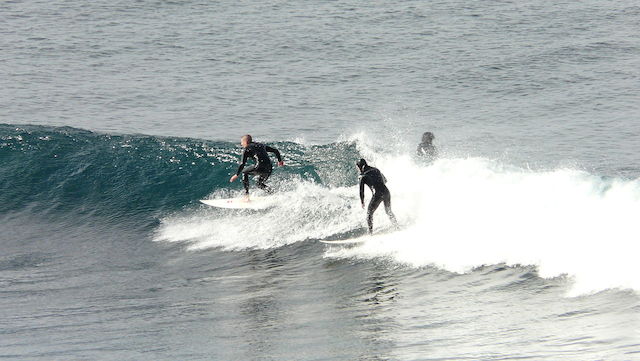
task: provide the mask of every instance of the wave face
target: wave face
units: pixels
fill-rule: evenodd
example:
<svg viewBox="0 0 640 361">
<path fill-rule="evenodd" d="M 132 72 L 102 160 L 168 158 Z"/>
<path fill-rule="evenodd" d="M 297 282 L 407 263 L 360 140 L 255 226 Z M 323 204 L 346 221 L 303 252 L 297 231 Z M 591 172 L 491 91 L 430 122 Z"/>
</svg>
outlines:
<svg viewBox="0 0 640 361">
<path fill-rule="evenodd" d="M 181 138 L 173 138 L 136 135 L 120 135 L 100 134 L 67 127 L 22 126 L 0 125 L 0 155 L 2 159 L 0 212 L 28 210 L 53 216 L 67 212 L 83 215 L 122 219 L 133 215 L 154 216 L 178 209 L 219 189 L 229 189 L 228 177 L 236 171 L 240 150 L 236 144 Z M 307 148 L 293 143 L 276 143 L 290 158 L 291 166 L 284 171 L 285 177 L 306 178 L 325 185 L 337 185 L 345 182 L 346 177 L 332 176 L 335 158 L 355 153 L 354 145 L 342 144 L 332 146 Z M 323 153 L 321 162 L 312 166 L 313 157 Z M 240 189 L 239 181 L 230 188 Z"/>
<path fill-rule="evenodd" d="M 270 183 L 277 191 L 278 206 L 261 212 L 212 208 L 199 204 L 198 199 L 231 197 L 241 194 L 241 183 L 228 184 L 229 177 L 236 170 L 240 149 L 237 144 L 184 138 L 100 134 L 73 128 L 0 125 L 0 153 L 2 160 L 0 176 L 0 213 L 26 212 L 77 223 L 95 219 L 147 227 L 156 241 L 185 242 L 191 250 L 218 248 L 225 250 L 270 249 L 305 241 L 361 237 L 364 231 L 364 212 L 359 206 L 354 160 L 364 157 L 384 172 L 392 193 L 393 210 L 403 226 L 400 231 L 378 234 L 362 246 L 354 248 L 326 248 L 325 258 L 381 258 L 414 267 L 436 266 L 450 271 L 463 273 L 486 264 L 535 265 L 542 277 L 569 276 L 573 281 L 572 293 L 579 294 L 620 287 L 640 290 L 640 267 L 637 262 L 637 216 L 640 212 L 640 181 L 606 178 L 575 169 L 529 170 L 482 158 L 442 158 L 431 164 L 423 164 L 404 152 L 368 146 L 376 142 L 361 135 L 336 143 L 312 146 L 290 142 L 271 143 L 284 153 L 287 166 L 275 170 Z M 388 229 L 390 223 L 381 207 L 375 215 L 375 229 Z"/>
<path fill-rule="evenodd" d="M 221 176 L 222 168 L 210 165 L 225 162 L 224 144 L 206 144 L 194 141 L 142 136 L 124 136 L 99 134 L 72 128 L 30 127 L 12 127 L 7 125 L 0 127 L 1 140 L 0 149 L 4 162 L 2 176 L 2 210 L 7 211 L 30 208 L 37 212 L 53 214 L 66 211 L 118 217 L 175 207 L 188 202 L 192 195 L 206 192 L 207 185 Z"/>
</svg>

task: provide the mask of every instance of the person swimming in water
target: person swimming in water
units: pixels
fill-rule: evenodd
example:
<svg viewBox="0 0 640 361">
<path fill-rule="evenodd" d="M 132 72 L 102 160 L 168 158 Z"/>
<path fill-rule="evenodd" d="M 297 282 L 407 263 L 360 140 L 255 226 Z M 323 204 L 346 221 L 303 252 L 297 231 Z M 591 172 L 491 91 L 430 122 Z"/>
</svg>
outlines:
<svg viewBox="0 0 640 361">
<path fill-rule="evenodd" d="M 274 153 L 278 160 L 278 166 L 284 166 L 280 152 L 277 149 L 261 143 L 253 142 L 251 135 L 246 134 L 241 139 L 241 145 L 244 149 L 241 162 L 235 175 L 230 178 L 230 182 L 234 181 L 242 174 L 242 179 L 245 192 L 245 199 L 249 200 L 249 175 L 258 176 L 257 185 L 258 187 L 268 193 L 272 191 L 265 183 L 271 174 L 273 166 L 267 152 Z M 254 158 L 256 163 L 245 168 L 246 163 L 249 158 Z"/>
<path fill-rule="evenodd" d="M 364 186 L 367 185 L 373 193 L 373 195 L 367 209 L 367 221 L 369 233 L 372 234 L 373 228 L 373 215 L 380 203 L 384 202 L 385 211 L 396 228 L 398 227 L 398 223 L 391 209 L 391 196 L 389 190 L 385 185 L 386 179 L 379 169 L 369 166 L 364 159 L 360 159 L 356 164 L 360 174 L 359 192 L 362 208 L 364 209 L 365 205 L 364 200 Z"/>
<path fill-rule="evenodd" d="M 422 136 L 422 142 L 418 145 L 417 150 L 417 154 L 424 159 L 429 161 L 433 161 L 438 155 L 437 148 L 433 144 L 434 135 L 430 132 L 425 132 Z"/>
</svg>

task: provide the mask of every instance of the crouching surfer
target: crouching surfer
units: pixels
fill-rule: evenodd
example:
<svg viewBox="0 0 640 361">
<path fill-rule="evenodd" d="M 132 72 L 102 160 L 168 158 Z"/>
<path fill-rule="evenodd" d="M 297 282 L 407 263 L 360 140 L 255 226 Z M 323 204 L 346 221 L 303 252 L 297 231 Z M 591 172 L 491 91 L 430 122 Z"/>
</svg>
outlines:
<svg viewBox="0 0 640 361">
<path fill-rule="evenodd" d="M 273 192 L 265 183 L 271 174 L 273 167 L 270 159 L 268 153 L 274 153 L 278 160 L 278 166 L 284 166 L 280 152 L 277 149 L 261 143 L 253 142 L 251 135 L 246 134 L 241 139 L 241 145 L 244 149 L 242 156 L 241 162 L 235 175 L 230 178 L 230 182 L 235 181 L 242 173 L 242 179 L 245 192 L 245 201 L 249 201 L 249 176 L 258 176 L 257 185 L 258 187 L 268 193 Z M 255 163 L 245 168 L 248 158 L 253 158 Z"/>
</svg>

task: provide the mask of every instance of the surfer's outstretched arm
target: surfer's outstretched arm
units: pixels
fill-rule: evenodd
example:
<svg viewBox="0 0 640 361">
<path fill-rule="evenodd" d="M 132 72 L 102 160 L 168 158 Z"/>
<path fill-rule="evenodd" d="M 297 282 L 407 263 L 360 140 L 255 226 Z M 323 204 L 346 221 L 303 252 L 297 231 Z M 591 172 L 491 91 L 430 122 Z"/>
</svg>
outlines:
<svg viewBox="0 0 640 361">
<path fill-rule="evenodd" d="M 265 145 L 265 149 L 267 152 L 274 153 L 276 156 L 278 160 L 278 165 L 283 167 L 284 163 L 282 160 L 282 158 L 280 152 L 275 148 Z"/>
</svg>

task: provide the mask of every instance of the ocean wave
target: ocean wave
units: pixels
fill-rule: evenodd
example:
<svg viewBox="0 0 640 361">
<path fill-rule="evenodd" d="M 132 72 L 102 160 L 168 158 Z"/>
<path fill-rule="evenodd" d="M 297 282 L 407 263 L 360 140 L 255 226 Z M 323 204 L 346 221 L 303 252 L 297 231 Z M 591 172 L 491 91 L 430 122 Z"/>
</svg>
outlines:
<svg viewBox="0 0 640 361">
<path fill-rule="evenodd" d="M 234 250 L 278 248 L 296 243 L 362 235 L 366 216 L 359 206 L 355 160 L 363 156 L 385 173 L 392 193 L 393 210 L 403 226 L 399 231 L 377 235 L 361 246 L 352 248 L 327 247 L 324 257 L 335 258 L 386 259 L 412 267 L 436 267 L 461 274 L 483 265 L 535 265 L 541 277 L 569 276 L 573 281 L 572 295 L 613 288 L 639 289 L 638 242 L 636 219 L 640 211 L 640 181 L 598 176 L 578 169 L 562 168 L 543 170 L 525 169 L 485 158 L 444 156 L 431 164 L 420 163 L 411 155 L 379 139 L 371 140 L 361 134 L 326 145 L 306 145 L 294 142 L 274 142 L 284 155 L 287 166 L 276 169 L 269 183 L 278 191 L 274 196 L 277 206 L 264 211 L 216 209 L 199 204 L 198 199 L 231 197 L 241 194 L 241 182 L 229 184 L 229 176 L 235 172 L 241 150 L 237 144 L 195 139 L 95 133 L 73 128 L 0 125 L 0 154 L 3 160 L 0 173 L 0 212 L 33 212 L 67 219 L 97 217 L 151 225 L 155 241 L 186 243 L 191 250 L 215 248 Z M 387 228 L 390 224 L 382 208 L 375 215 L 375 228 Z"/>
<path fill-rule="evenodd" d="M 229 177 L 236 171 L 241 150 L 238 144 L 186 138 L 178 138 L 137 135 L 120 135 L 96 133 L 70 127 L 17 126 L 0 124 L 0 154 L 3 160 L 0 166 L 0 212 L 6 212 L 27 209 L 52 215 L 71 212 L 115 218 L 129 217 L 133 215 L 154 215 L 179 209 L 218 190 L 241 191 L 240 181 L 229 186 Z M 306 146 L 290 142 L 279 142 L 274 144 L 284 152 L 288 166 L 277 170 L 278 178 L 310 180 L 330 185 L 337 185 L 349 181 L 336 170 L 336 162 L 355 153 L 355 146 L 345 143 L 326 146 Z"/>
<path fill-rule="evenodd" d="M 375 235 L 359 247 L 328 247 L 324 256 L 332 258 L 390 259 L 394 262 L 414 267 L 434 266 L 454 272 L 464 273 L 483 265 L 535 265 L 541 277 L 569 276 L 574 283 L 569 294 L 582 294 L 612 288 L 628 288 L 640 290 L 640 284 L 635 276 L 640 270 L 636 260 L 638 236 L 635 217 L 640 213 L 640 181 L 599 177 L 577 169 L 528 170 L 481 158 L 442 158 L 430 165 L 417 163 L 411 156 L 377 151 L 368 147 L 369 142 L 356 140 L 359 154 L 365 156 L 385 173 L 392 196 L 393 209 L 402 226 L 400 231 Z M 204 207 L 174 214 L 164 219 L 156 232 L 156 240 L 179 242 L 189 242 L 189 249 L 218 248 L 229 250 L 276 248 L 299 242 L 337 238 L 365 226 L 365 215 L 359 204 L 355 181 L 349 185 L 329 186 L 301 180 L 285 192 L 278 195 L 278 206 L 258 214 L 248 211 L 230 211 Z M 390 223 L 382 209 L 374 217 L 376 228 L 388 228 Z"/>
</svg>

